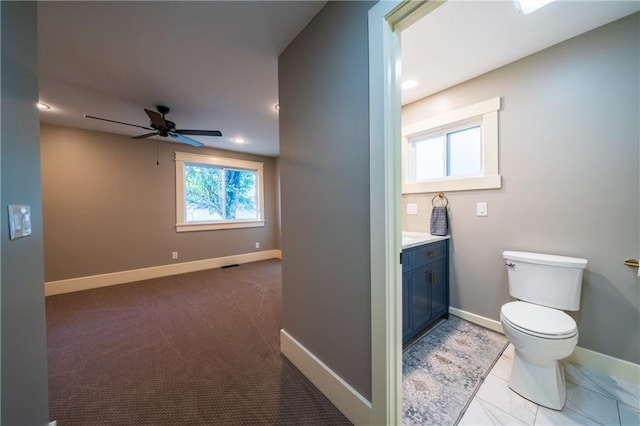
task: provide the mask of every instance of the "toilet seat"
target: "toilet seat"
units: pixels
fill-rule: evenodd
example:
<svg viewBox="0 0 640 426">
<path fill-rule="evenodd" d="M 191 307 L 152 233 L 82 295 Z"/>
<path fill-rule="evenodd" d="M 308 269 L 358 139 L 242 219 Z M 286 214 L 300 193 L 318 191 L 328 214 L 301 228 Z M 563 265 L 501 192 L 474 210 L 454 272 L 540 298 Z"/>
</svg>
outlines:
<svg viewBox="0 0 640 426">
<path fill-rule="evenodd" d="M 524 333 L 538 337 L 549 339 L 564 339 L 574 337 L 577 333 L 577 326 L 574 320 L 564 312 L 559 310 L 529 303 L 521 301 L 517 301 L 507 303 L 501 307 L 501 318 L 512 327 Z"/>
</svg>

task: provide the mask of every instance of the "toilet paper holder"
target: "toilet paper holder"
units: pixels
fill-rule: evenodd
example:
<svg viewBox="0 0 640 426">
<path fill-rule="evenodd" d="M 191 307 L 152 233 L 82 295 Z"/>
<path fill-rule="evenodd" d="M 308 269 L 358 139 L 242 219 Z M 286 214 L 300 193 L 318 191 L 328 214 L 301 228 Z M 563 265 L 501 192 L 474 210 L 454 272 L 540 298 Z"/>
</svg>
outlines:
<svg viewBox="0 0 640 426">
<path fill-rule="evenodd" d="M 626 266 L 635 267 L 639 267 L 640 265 L 639 261 L 640 260 L 631 258 L 625 260 L 624 263 Z"/>
</svg>

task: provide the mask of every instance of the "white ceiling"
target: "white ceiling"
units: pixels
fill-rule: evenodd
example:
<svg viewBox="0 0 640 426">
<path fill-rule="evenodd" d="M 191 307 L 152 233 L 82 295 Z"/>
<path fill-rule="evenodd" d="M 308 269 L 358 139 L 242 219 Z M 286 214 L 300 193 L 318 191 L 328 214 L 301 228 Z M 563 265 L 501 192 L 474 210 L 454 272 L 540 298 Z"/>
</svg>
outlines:
<svg viewBox="0 0 640 426">
<path fill-rule="evenodd" d="M 86 114 L 148 127 L 149 120 L 143 109 L 154 109 L 157 104 L 172 108 L 167 118 L 176 123 L 178 128 L 220 130 L 224 137 L 193 137 L 209 146 L 273 156 L 279 154 L 278 117 L 274 105 L 278 102 L 277 57 L 326 2 L 303 1 L 161 2 L 45 2 L 38 4 L 39 82 L 40 100 L 52 106 L 52 110 L 40 112 L 41 121 L 65 126 L 109 132 L 133 136 L 148 133 L 142 129 L 83 118 Z M 236 137 L 244 137 L 248 143 L 239 146 L 230 141 Z M 143 139 L 131 143 L 145 143 Z"/>
<path fill-rule="evenodd" d="M 279 155 L 278 118 L 274 105 L 278 102 L 277 57 L 326 2 L 299 1 L 117 2 L 45 2 L 38 4 L 39 78 L 40 100 L 52 106 L 52 110 L 40 112 L 41 121 L 48 123 L 133 136 L 147 132 L 141 129 L 83 118 L 84 114 L 145 126 L 150 124 L 143 108 L 152 109 L 157 105 L 166 105 L 172 109 L 168 116 L 179 128 L 221 130 L 224 137 L 193 137 L 212 147 L 272 156 Z M 575 1 L 554 3 L 530 15 L 516 15 L 510 1 L 472 1 L 452 0 L 402 33 L 404 77 L 420 80 L 417 88 L 403 92 L 403 103 L 407 103 L 468 79 L 638 10 L 639 1 Z M 239 146 L 230 140 L 236 137 L 246 138 L 247 143 Z"/>
<path fill-rule="evenodd" d="M 407 104 L 492 70 L 640 10 L 640 1 L 635 0 L 615 1 L 596 1 L 588 0 L 556 1 L 529 15 L 518 14 L 512 1 L 450 0 L 401 33 L 403 81 L 413 79 L 418 81 L 418 86 L 413 89 L 405 89 L 402 93 L 402 104 Z"/>
</svg>

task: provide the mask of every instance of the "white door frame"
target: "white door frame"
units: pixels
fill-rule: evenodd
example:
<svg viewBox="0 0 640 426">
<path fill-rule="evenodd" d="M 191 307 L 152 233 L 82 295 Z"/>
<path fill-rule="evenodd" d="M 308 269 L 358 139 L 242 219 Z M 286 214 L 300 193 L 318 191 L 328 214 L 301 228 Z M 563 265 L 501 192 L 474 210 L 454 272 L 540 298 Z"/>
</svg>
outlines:
<svg viewBox="0 0 640 426">
<path fill-rule="evenodd" d="M 401 57 L 399 32 L 441 5 L 441 1 L 392 1 L 381 1 L 370 10 L 368 19 L 369 41 L 369 107 L 370 129 L 370 225 L 372 377 L 371 421 L 375 425 L 401 425 L 402 403 L 401 381 L 402 377 L 402 293 L 400 255 L 401 251 L 401 148 L 400 144 L 401 130 L 400 72 Z"/>
</svg>

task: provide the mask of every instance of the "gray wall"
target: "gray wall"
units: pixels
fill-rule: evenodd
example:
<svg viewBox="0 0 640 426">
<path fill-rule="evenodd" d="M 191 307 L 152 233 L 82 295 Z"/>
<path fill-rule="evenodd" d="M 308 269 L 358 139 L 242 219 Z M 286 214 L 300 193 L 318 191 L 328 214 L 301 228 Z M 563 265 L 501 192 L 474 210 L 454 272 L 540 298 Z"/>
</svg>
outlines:
<svg viewBox="0 0 640 426">
<path fill-rule="evenodd" d="M 371 399 L 370 272 L 369 214 L 368 53 L 367 13 L 372 2 L 329 2 L 279 57 L 280 147 L 281 174 L 284 328 L 366 398 Z"/>
<path fill-rule="evenodd" d="M 503 177 L 503 189 L 497 190 L 449 192 L 453 260 L 451 264 L 451 306 L 499 321 L 500 305 L 510 300 L 501 254 L 503 250 L 521 250 L 583 257 L 589 261 L 584 277 L 581 310 L 573 315 L 579 324 L 579 346 L 640 364 L 639 314 L 640 300 L 637 271 L 623 265 L 624 259 L 638 256 L 640 251 L 639 176 L 639 15 L 635 14 L 405 107 L 403 111 L 403 123 L 415 122 L 435 114 L 439 102 L 446 101 L 454 109 L 497 96 L 503 96 L 503 109 L 500 113 L 500 170 Z M 407 202 L 419 203 L 419 216 L 404 216 L 404 230 L 427 231 L 433 194 L 403 196 L 403 212 Z M 488 201 L 488 217 L 475 217 L 475 202 Z"/>
<path fill-rule="evenodd" d="M 41 124 L 41 139 L 44 224 L 45 280 L 50 281 L 232 255 L 279 248 L 277 239 L 278 225 L 274 158 L 236 153 L 159 141 L 156 157 L 156 140 L 134 140 L 126 136 Z M 176 233 L 175 228 L 176 219 L 174 151 L 191 152 L 264 162 L 265 218 L 267 226 L 256 228 Z M 171 260 L 171 251 L 179 251 L 179 260 Z M 260 242 L 260 249 L 255 249 L 255 242 Z"/>
<path fill-rule="evenodd" d="M 38 114 L 35 104 L 38 99 L 37 64 L 37 15 L 35 2 L 1 2 L 1 133 L 1 201 L 0 205 L 1 269 L 0 307 L 1 311 L 1 425 L 44 425 L 48 423 L 48 405 L 45 310 L 44 305 L 42 212 L 38 131 Z M 8 204 L 30 204 L 32 219 L 32 236 L 10 241 L 7 208 Z"/>
</svg>

